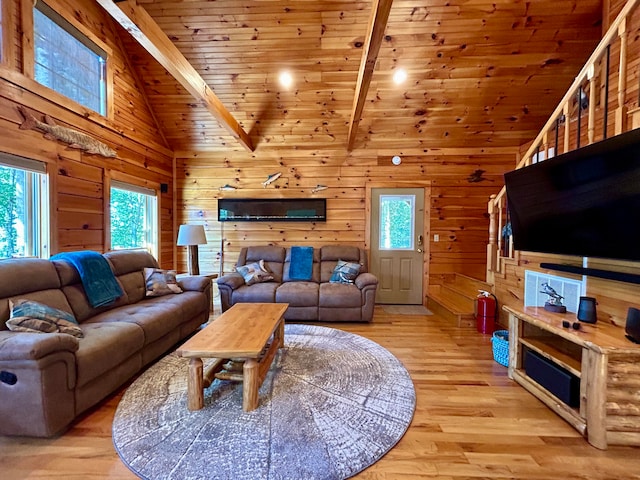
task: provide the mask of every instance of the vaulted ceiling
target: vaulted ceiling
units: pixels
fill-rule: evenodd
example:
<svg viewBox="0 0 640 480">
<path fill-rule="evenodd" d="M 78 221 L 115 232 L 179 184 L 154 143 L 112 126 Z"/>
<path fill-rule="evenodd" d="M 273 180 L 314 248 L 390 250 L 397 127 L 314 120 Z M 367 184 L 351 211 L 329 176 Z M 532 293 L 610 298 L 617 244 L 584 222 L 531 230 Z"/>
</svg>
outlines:
<svg viewBox="0 0 640 480">
<path fill-rule="evenodd" d="M 213 102 L 219 101 L 231 116 L 222 119 L 212 113 L 211 97 L 191 93 L 123 28 L 120 34 L 169 146 L 175 151 L 226 151 L 277 147 L 366 149 L 371 148 L 482 148 L 520 145 L 534 138 L 602 36 L 602 6 L 600 0 L 394 0 L 387 21 L 375 24 L 381 34 L 379 53 L 368 62 L 373 72 L 359 123 L 354 125 L 351 118 L 359 95 L 359 70 L 371 36 L 372 6 L 391 1 L 315 0 L 278 1 L 274 0 L 128 0 L 116 4 L 124 11 L 127 5 L 144 8 L 151 21 L 190 64 L 213 92 Z M 295 79 L 289 89 L 279 86 L 278 74 L 287 69 Z M 391 74 L 398 68 L 406 69 L 408 77 L 402 85 L 394 85 Z M 229 127 L 236 121 L 249 140 L 249 147 Z M 177 67 L 188 80 L 197 83 L 189 69 Z M 355 130 L 350 147 L 348 140 L 350 128 Z"/>
</svg>

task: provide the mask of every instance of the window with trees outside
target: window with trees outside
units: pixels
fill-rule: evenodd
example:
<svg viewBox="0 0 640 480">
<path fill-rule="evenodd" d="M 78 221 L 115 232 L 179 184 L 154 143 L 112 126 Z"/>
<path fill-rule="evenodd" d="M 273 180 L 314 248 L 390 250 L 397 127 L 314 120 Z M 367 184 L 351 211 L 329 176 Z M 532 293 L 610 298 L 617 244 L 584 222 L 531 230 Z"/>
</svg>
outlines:
<svg viewBox="0 0 640 480">
<path fill-rule="evenodd" d="M 158 249 L 158 212 L 156 191 L 147 188 L 112 180 L 110 192 L 110 215 L 111 237 L 111 249 L 143 248 L 149 250 L 157 259 Z"/>
<path fill-rule="evenodd" d="M 3 153 L 0 153 L 0 258 L 25 257 L 31 256 L 45 258 L 49 258 L 49 203 L 48 180 L 45 163 Z"/>
<path fill-rule="evenodd" d="M 379 248 L 382 250 L 412 250 L 414 247 L 413 242 L 414 234 L 413 230 L 415 213 L 415 195 L 380 195 L 379 205 L 380 227 Z"/>
<path fill-rule="evenodd" d="M 33 10 L 34 20 L 34 76 L 36 81 L 105 116 L 107 109 L 106 80 L 106 68 L 107 54 L 91 40 L 53 10 L 41 1 L 37 1 Z"/>
</svg>

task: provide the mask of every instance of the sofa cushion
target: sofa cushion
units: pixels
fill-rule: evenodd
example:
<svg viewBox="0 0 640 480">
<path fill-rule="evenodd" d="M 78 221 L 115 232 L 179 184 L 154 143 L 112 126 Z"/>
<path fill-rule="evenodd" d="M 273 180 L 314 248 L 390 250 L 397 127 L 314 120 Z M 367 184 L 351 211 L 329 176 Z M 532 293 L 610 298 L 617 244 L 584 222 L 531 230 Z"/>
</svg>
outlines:
<svg viewBox="0 0 640 480">
<path fill-rule="evenodd" d="M 333 307 L 337 308 L 344 307 L 361 307 L 362 295 L 360 290 L 354 284 L 330 283 L 323 283 L 319 285 L 319 306 L 324 307 Z"/>
<path fill-rule="evenodd" d="M 138 354 L 144 344 L 144 332 L 139 326 L 132 323 L 113 321 L 115 322 L 85 323 L 81 325 L 85 337 L 80 343 L 76 354 L 77 376 L 77 385 L 82 386 L 115 367 L 133 355 Z"/>
<path fill-rule="evenodd" d="M 347 261 L 352 261 L 358 263 L 363 263 L 361 257 L 363 252 L 359 247 L 346 245 L 333 245 L 329 246 L 323 246 L 321 249 L 321 261 L 336 261 L 341 259 Z"/>
<path fill-rule="evenodd" d="M 142 301 L 105 312 L 87 320 L 86 324 L 119 322 L 136 324 L 141 328 L 144 334 L 144 345 L 148 345 L 164 335 L 169 331 L 177 327 L 184 321 L 189 320 L 182 318 L 182 307 L 174 302 L 164 300 L 175 296 L 168 297 L 150 297 Z"/>
<path fill-rule="evenodd" d="M 122 296 L 112 304 L 100 307 L 92 307 L 85 293 L 81 283 L 65 286 L 62 289 L 68 301 L 78 322 L 81 323 L 87 319 L 92 317 L 98 314 L 116 307 L 128 304 L 128 295 L 126 294 Z"/>
<path fill-rule="evenodd" d="M 4 280 L 0 284 L 0 298 L 5 298 L 18 296 L 27 293 L 60 288 L 60 280 L 53 264 L 49 260 L 34 258 L 16 258 L 14 259 L 3 259 L 0 263 L 0 278 Z"/>
<path fill-rule="evenodd" d="M 331 277 L 329 282 L 334 283 L 353 284 L 359 273 L 361 266 L 360 264 L 351 262 L 346 262 L 342 260 L 338 260 Z"/>
<path fill-rule="evenodd" d="M 30 258 L 17 258 L 15 259 L 3 259 L 0 263 L 0 330 L 7 330 L 5 322 L 10 316 L 9 298 L 18 297 L 32 298 L 57 308 L 65 309 L 65 304 L 68 308 L 68 303 L 60 291 L 60 280 L 54 267 L 50 261 L 44 259 Z M 54 304 L 45 300 L 55 300 Z"/>
<path fill-rule="evenodd" d="M 287 303 L 292 307 L 309 307 L 318 305 L 319 283 L 311 282 L 295 281 L 297 282 L 289 282 L 281 284 L 276 291 L 276 303 Z"/>
<path fill-rule="evenodd" d="M 182 293 L 183 291 L 176 279 L 176 272 L 173 270 L 167 270 L 145 267 L 143 270 L 145 280 L 146 294 L 147 297 L 154 297 Z"/>
<path fill-rule="evenodd" d="M 207 297 L 196 291 L 184 291 L 182 294 L 166 296 L 162 297 L 162 308 L 179 308 L 181 312 L 178 317 L 181 321 L 180 323 L 188 322 L 198 315 L 204 312 L 209 313 L 210 307 L 207 301 Z"/>
<path fill-rule="evenodd" d="M 276 301 L 275 298 L 276 290 L 280 285 L 279 283 L 271 282 L 266 282 L 249 286 L 245 285 L 242 286 L 232 292 L 232 304 L 239 303 L 272 303 Z"/>
<path fill-rule="evenodd" d="M 118 276 L 129 273 L 136 272 L 141 272 L 146 267 L 159 268 L 157 261 L 147 250 L 141 249 L 133 249 L 131 250 L 117 250 L 104 253 L 103 255 L 109 262 L 115 275 Z"/>
<path fill-rule="evenodd" d="M 135 250 L 120 250 L 103 253 L 104 257 L 111 263 L 114 273 L 118 279 L 128 297 L 128 303 L 135 303 L 145 298 L 146 294 L 146 289 L 143 272 L 144 267 L 159 268 L 157 261 L 148 251 L 140 249 Z"/>
<path fill-rule="evenodd" d="M 142 300 L 146 297 L 146 288 L 143 271 L 141 269 L 140 271 L 132 272 L 121 275 L 117 277 L 124 289 L 130 304 L 138 302 Z"/>
</svg>

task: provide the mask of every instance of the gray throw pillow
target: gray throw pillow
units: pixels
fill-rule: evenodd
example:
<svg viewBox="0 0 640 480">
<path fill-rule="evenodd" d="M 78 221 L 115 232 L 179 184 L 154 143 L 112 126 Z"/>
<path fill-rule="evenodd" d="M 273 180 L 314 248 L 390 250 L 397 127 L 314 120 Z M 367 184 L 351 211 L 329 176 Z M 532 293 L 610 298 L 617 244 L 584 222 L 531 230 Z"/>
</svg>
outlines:
<svg viewBox="0 0 640 480">
<path fill-rule="evenodd" d="M 334 283 L 353 284 L 355 280 L 359 274 L 361 268 L 361 264 L 338 260 L 338 261 L 330 279 L 330 283 Z"/>
<path fill-rule="evenodd" d="M 264 260 L 261 259 L 259 262 L 256 262 L 239 267 L 235 270 L 242 275 L 247 286 L 252 284 L 266 282 L 274 279 L 272 274 L 264 264 Z"/>
</svg>

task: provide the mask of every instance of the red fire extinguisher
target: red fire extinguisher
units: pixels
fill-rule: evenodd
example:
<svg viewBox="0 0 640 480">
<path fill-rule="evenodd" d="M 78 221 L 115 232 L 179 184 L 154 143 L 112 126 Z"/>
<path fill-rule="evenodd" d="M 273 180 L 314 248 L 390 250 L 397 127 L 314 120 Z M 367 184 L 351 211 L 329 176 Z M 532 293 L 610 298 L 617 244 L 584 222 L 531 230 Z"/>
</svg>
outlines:
<svg viewBox="0 0 640 480">
<path fill-rule="evenodd" d="M 494 294 L 483 290 L 479 290 L 479 294 L 476 298 L 476 312 L 477 332 L 485 334 L 492 334 L 495 329 L 495 324 L 497 317 L 497 299 Z"/>
</svg>

